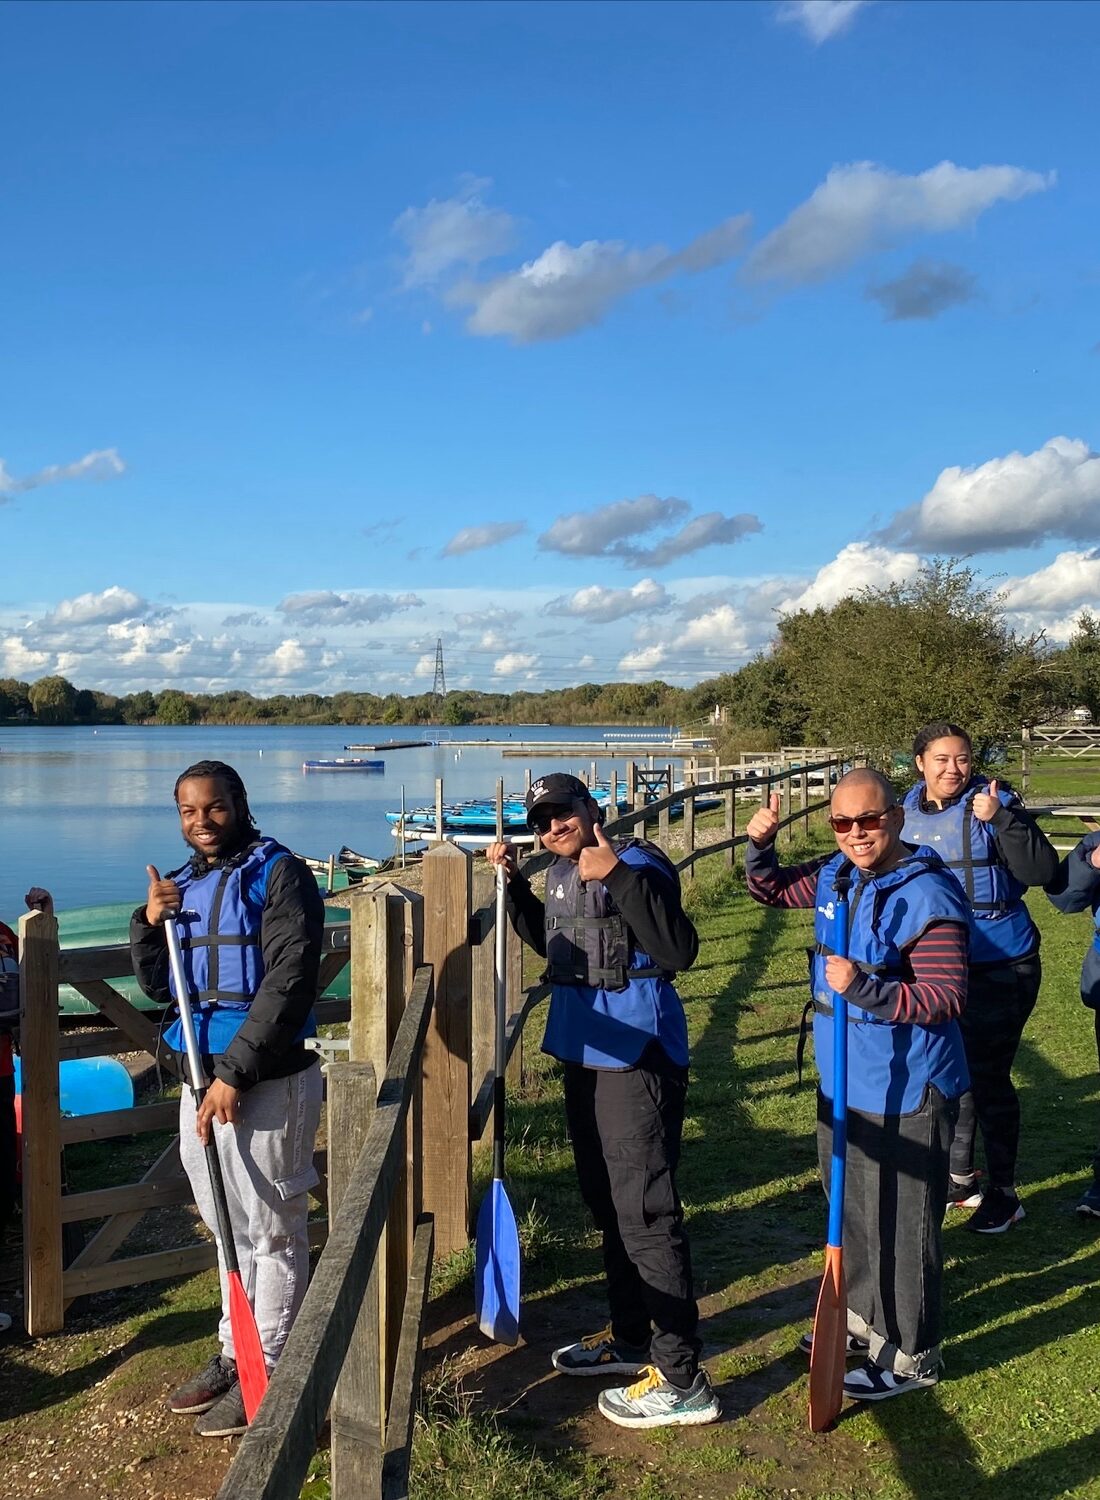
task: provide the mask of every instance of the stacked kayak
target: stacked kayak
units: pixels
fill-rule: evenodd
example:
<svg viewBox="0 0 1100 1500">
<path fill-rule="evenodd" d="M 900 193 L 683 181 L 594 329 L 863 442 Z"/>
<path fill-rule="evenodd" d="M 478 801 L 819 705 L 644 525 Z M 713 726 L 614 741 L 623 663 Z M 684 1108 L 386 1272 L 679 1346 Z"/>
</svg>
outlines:
<svg viewBox="0 0 1100 1500">
<path fill-rule="evenodd" d="M 444 804 L 442 811 L 443 830 L 490 833 L 495 830 L 497 809 L 495 799 L 487 798 Z M 418 829 L 433 830 L 436 824 L 435 806 L 422 806 L 406 810 L 403 816 L 399 811 L 386 812 L 386 819 L 392 825 L 404 824 L 406 834 L 413 836 Z M 504 832 L 527 832 L 525 798 L 518 794 L 510 794 L 503 799 L 502 819 Z M 593 799 L 606 810 L 608 822 L 631 811 L 629 802 L 620 795 L 612 805 L 610 788 L 597 786 L 591 792 Z M 719 796 L 694 798 L 696 813 L 713 809 L 721 805 Z M 682 806 L 675 804 L 669 809 L 673 817 L 682 815 Z"/>
<path fill-rule="evenodd" d="M 384 772 L 384 761 L 356 758 L 343 758 L 339 758 L 305 760 L 302 764 L 302 772 Z"/>
</svg>

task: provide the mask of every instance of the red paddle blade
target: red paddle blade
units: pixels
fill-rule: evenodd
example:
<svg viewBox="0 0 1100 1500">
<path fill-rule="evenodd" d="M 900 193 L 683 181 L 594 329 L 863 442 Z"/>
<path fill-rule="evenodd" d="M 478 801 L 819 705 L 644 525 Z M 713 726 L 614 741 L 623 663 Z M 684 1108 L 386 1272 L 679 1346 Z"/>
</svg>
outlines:
<svg viewBox="0 0 1100 1500">
<path fill-rule="evenodd" d="M 809 1395 L 809 1425 L 812 1432 L 826 1431 L 840 1414 L 843 1402 L 843 1384 L 846 1370 L 847 1300 L 841 1247 L 828 1245 L 826 1249 L 825 1268 L 819 1292 L 813 1327 Z"/>
<path fill-rule="evenodd" d="M 246 1416 L 250 1424 L 260 1405 L 268 1384 L 267 1367 L 253 1310 L 238 1272 L 228 1275 L 229 1309 L 236 1364 Z"/>
</svg>

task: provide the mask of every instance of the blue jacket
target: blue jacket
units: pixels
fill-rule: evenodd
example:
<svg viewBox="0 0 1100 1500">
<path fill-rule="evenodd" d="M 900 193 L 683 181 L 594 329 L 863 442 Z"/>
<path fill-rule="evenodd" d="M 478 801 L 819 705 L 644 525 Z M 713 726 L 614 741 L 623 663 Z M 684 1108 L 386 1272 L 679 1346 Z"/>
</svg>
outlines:
<svg viewBox="0 0 1100 1500">
<path fill-rule="evenodd" d="M 200 1053 L 211 1055 L 225 1053 L 241 1027 L 266 972 L 261 951 L 261 928 L 271 872 L 280 860 L 293 857 L 283 845 L 264 837 L 240 860 L 214 868 L 196 878 L 190 865 L 174 877 L 182 893 L 182 911 L 177 921 L 187 978 L 195 1008 L 195 1024 Z M 179 1016 L 165 1031 L 165 1044 L 181 1053 L 185 1047 Z M 317 1034 L 312 1011 L 294 1041 Z M 170 969 L 167 982 L 174 1002 L 179 1003 Z"/>
<path fill-rule="evenodd" d="M 964 1093 L 969 1082 L 960 1028 L 956 1020 L 933 1025 L 889 1021 L 849 1001 L 848 1103 L 852 1109 L 879 1115 L 911 1114 L 920 1108 L 927 1086 L 934 1086 L 949 1099 Z M 938 920 L 968 925 L 968 909 L 956 883 L 932 849 L 918 848 L 891 870 L 876 876 L 852 868 L 848 958 L 861 969 L 885 978 L 902 978 L 902 951 Z M 822 1092 L 831 1100 L 833 1072 L 832 993 L 825 977 L 825 959 L 834 951 L 835 877 L 846 857 L 837 852 L 818 873 L 811 983 L 814 1011 L 814 1041 Z"/>
<path fill-rule="evenodd" d="M 1039 933 L 1023 901 L 1026 886 L 1012 875 L 1002 859 L 991 825 L 973 816 L 971 809 L 974 793 L 988 790 L 988 780 L 975 776 L 958 799 L 941 809 L 922 806 L 926 783 L 920 782 L 904 797 L 905 822 L 903 832 L 904 841 L 934 849 L 967 897 L 971 915 L 970 964 L 1009 963 L 1034 953 L 1039 945 Z M 1010 790 L 998 792 L 1002 808 L 1019 807 L 1019 799 Z"/>
<path fill-rule="evenodd" d="M 1091 864 L 1089 855 L 1100 845 L 1100 831 L 1087 834 L 1063 859 L 1054 880 L 1046 888 L 1047 895 L 1057 909 L 1068 914 L 1091 910 L 1094 923 L 1093 938 L 1085 953 L 1080 980 L 1080 990 L 1083 1003 L 1094 1010 L 1100 1010 L 1100 871 Z"/>
<path fill-rule="evenodd" d="M 615 846 L 621 863 L 604 882 L 588 882 L 598 888 L 598 907 L 603 916 L 621 916 L 626 934 L 625 970 L 597 985 L 555 980 L 552 973 L 563 961 L 553 935 L 564 930 L 550 925 L 569 903 L 577 871 L 559 871 L 556 863 L 548 873 L 545 906 L 535 898 L 522 874 L 508 885 L 514 923 L 522 938 L 551 960 L 551 1000 L 542 1049 L 557 1059 L 597 1069 L 622 1070 L 635 1066 L 648 1045 L 655 1039 L 675 1066 L 688 1065 L 687 1025 L 682 1003 L 669 975 L 690 965 L 697 951 L 698 938 L 681 905 L 678 877 L 663 854 L 638 842 Z M 642 946 L 641 929 L 651 932 L 650 950 Z M 588 956 L 601 966 L 603 960 L 594 951 Z"/>
</svg>

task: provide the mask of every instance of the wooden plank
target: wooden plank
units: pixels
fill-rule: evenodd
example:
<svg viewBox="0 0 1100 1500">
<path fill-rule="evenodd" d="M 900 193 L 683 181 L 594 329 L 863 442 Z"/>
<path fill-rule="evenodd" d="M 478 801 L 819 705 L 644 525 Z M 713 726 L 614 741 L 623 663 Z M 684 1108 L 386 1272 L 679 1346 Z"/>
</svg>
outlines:
<svg viewBox="0 0 1100 1500">
<path fill-rule="evenodd" d="M 83 1269 L 72 1267 L 64 1272 L 64 1294 L 68 1303 L 78 1297 L 168 1278 L 193 1275 L 217 1265 L 217 1247 L 212 1239 L 200 1244 L 109 1261 L 102 1265 Z M 309 1239 L 311 1246 L 325 1243 L 328 1227 L 324 1220 L 313 1220 L 309 1226 Z"/>
<path fill-rule="evenodd" d="M 126 1184 L 119 1186 L 82 1192 L 63 1194 L 61 1202 L 61 1216 L 64 1223 L 107 1217 L 133 1211 L 137 1218 L 151 1209 L 193 1203 L 194 1195 L 187 1177 L 181 1174 L 177 1179 Z"/>
<path fill-rule="evenodd" d="M 456 845 L 445 844 L 434 847 L 423 859 L 424 913 L 424 959 L 434 970 L 436 1001 L 424 1053 L 424 1135 L 433 1145 L 423 1166 L 424 1207 L 435 1216 L 437 1253 L 447 1255 L 465 1247 L 469 1238 L 470 1192 L 470 1151 L 468 1133 L 470 1094 L 471 996 L 471 953 L 466 939 L 471 900 L 471 857 Z"/>
<path fill-rule="evenodd" d="M 382 1256 L 378 1254 L 356 1317 L 355 1325 L 334 1392 L 331 1407 L 332 1500 L 358 1500 L 377 1494 L 381 1479 L 383 1418 L 380 1357 L 379 1276 Z M 369 1060 L 328 1065 L 328 1131 L 332 1210 L 337 1213 L 360 1154 L 375 1107 L 377 1092 L 375 1069 Z M 364 944 L 354 927 L 364 928 L 362 904 L 353 918 L 352 962 Z M 385 900 L 381 904 L 384 928 Z"/>
<path fill-rule="evenodd" d="M 345 1023 L 350 1020 L 350 999 L 341 998 L 335 999 L 319 1000 L 314 1007 L 314 1014 L 318 1025 Z"/>
<path fill-rule="evenodd" d="M 523 994 L 522 1002 L 506 1021 L 505 1048 L 506 1058 L 511 1059 L 522 1044 L 523 1030 L 531 1010 L 550 994 L 550 985 L 540 984 Z M 491 1062 L 482 1075 L 477 1093 L 471 1104 L 469 1128 L 471 1141 L 480 1142 L 488 1130 L 491 1120 L 493 1097 L 494 1069 Z"/>
<path fill-rule="evenodd" d="M 86 979 L 73 982 L 73 988 L 130 1039 L 132 1050 L 144 1051 L 156 1057 L 158 1045 L 158 1029 L 149 1018 L 137 1010 L 105 980 Z M 165 1061 L 169 1055 L 165 1048 Z"/>
<path fill-rule="evenodd" d="M 364 1147 L 350 1179 L 341 1208 L 330 1227 L 329 1238 L 259 1412 L 240 1442 L 234 1461 L 218 1493 L 218 1500 L 284 1500 L 300 1491 L 341 1368 L 375 1256 L 390 1197 L 398 1178 L 404 1152 L 403 1127 L 415 1088 L 432 1009 L 433 991 L 431 970 L 419 969 L 395 1042 Z"/>
<path fill-rule="evenodd" d="M 407 1500 L 413 1425 L 419 1389 L 424 1317 L 430 1285 L 434 1243 L 434 1220 L 427 1214 L 417 1224 L 400 1328 L 400 1335 L 389 1418 L 386 1427 L 381 1483 L 383 1500 Z"/>
<path fill-rule="evenodd" d="M 178 1101 L 171 1100 L 127 1109 L 121 1109 L 62 1119 L 59 1123 L 60 1144 L 65 1145 L 120 1136 L 138 1135 L 152 1131 L 177 1128 L 179 1106 Z"/>
<path fill-rule="evenodd" d="M 129 1038 L 116 1027 L 106 1027 L 84 1032 L 61 1034 L 59 1044 L 59 1056 L 61 1060 L 115 1055 L 130 1051 L 132 1046 Z"/>
<path fill-rule="evenodd" d="M 131 951 L 128 942 L 87 948 L 75 948 L 61 951 L 59 961 L 59 981 L 75 986 L 79 983 L 94 980 L 100 981 L 134 976 Z"/>
<path fill-rule="evenodd" d="M 318 987 L 317 991 L 318 997 L 322 996 L 335 979 L 346 966 L 349 960 L 350 947 L 323 953 L 319 969 Z"/>
<path fill-rule="evenodd" d="M 33 1338 L 62 1329 L 64 1321 L 62 1272 L 61 1165 L 58 1005 L 58 943 L 56 918 L 41 912 L 24 914 L 19 923 L 20 963 L 20 1041 L 22 1076 L 22 1105 L 24 1289 L 24 1319 L 27 1333 Z"/>
<path fill-rule="evenodd" d="M 101 1226 L 75 1258 L 66 1273 L 89 1270 L 108 1263 L 143 1216 L 144 1208 L 117 1212 Z M 171 1183 L 186 1182 L 180 1162 L 178 1137 L 161 1152 L 141 1178 L 142 1187 L 157 1182 Z M 74 1294 L 67 1291 L 65 1296 L 70 1300 Z M 177 1119 L 179 1107 L 176 1103 L 174 1108 Z"/>
</svg>

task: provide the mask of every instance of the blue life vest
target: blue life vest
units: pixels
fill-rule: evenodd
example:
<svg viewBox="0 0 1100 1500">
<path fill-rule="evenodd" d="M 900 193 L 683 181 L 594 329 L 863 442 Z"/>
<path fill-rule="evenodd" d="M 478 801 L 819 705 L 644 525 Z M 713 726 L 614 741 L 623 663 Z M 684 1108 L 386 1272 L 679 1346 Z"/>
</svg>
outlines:
<svg viewBox="0 0 1100 1500">
<path fill-rule="evenodd" d="M 948 1098 L 959 1096 L 970 1086 L 961 1033 L 957 1020 L 931 1025 L 892 1021 L 849 1002 L 848 1104 L 853 1109 L 877 1115 L 911 1114 L 920 1108 L 926 1087 L 932 1085 Z M 889 980 L 902 978 L 902 951 L 936 921 L 952 921 L 968 927 L 968 909 L 956 883 L 933 851 L 922 847 L 880 876 L 853 869 L 850 901 L 848 958 L 863 971 Z M 822 867 L 818 877 L 811 975 L 815 1051 L 822 1091 L 831 1100 L 833 1071 L 832 992 L 825 976 L 826 959 L 833 950 L 835 910 L 834 881 L 845 856 L 838 852 Z"/>
<path fill-rule="evenodd" d="M 905 818 L 903 837 L 906 842 L 933 848 L 964 891 L 971 909 L 970 964 L 1005 963 L 1030 955 L 1038 948 L 1039 935 L 1022 899 L 1026 889 L 1002 864 L 990 825 L 975 817 L 971 811 L 974 794 L 988 789 L 988 780 L 974 777 L 958 801 L 942 809 L 921 807 L 926 788 L 922 780 L 903 799 Z M 999 799 L 1006 808 L 1019 802 L 1012 791 L 999 791 Z"/>
<path fill-rule="evenodd" d="M 280 859 L 291 857 L 290 851 L 270 838 L 262 838 L 237 858 L 197 876 L 190 865 L 174 875 L 182 896 L 182 909 L 177 921 L 200 1053 L 214 1056 L 226 1051 L 243 1023 L 265 973 L 261 947 L 261 925 L 271 872 Z M 186 1050 L 179 1017 L 165 1030 L 165 1044 L 179 1052 Z M 312 1012 L 296 1041 L 317 1033 Z M 170 974 L 169 987 L 178 1007 L 174 980 Z"/>
<path fill-rule="evenodd" d="M 688 1065 L 687 1029 L 683 1006 L 670 979 L 637 945 L 605 886 L 599 881 L 581 882 L 575 861 L 559 859 L 547 871 L 545 899 L 548 979 L 553 989 L 542 1050 L 559 1059 L 601 1069 L 623 1070 L 634 1066 L 650 1041 L 657 1040 L 674 1065 Z M 662 851 L 645 843 L 630 841 L 615 846 L 619 859 L 628 864 L 655 867 L 678 889 L 678 875 Z"/>
</svg>

